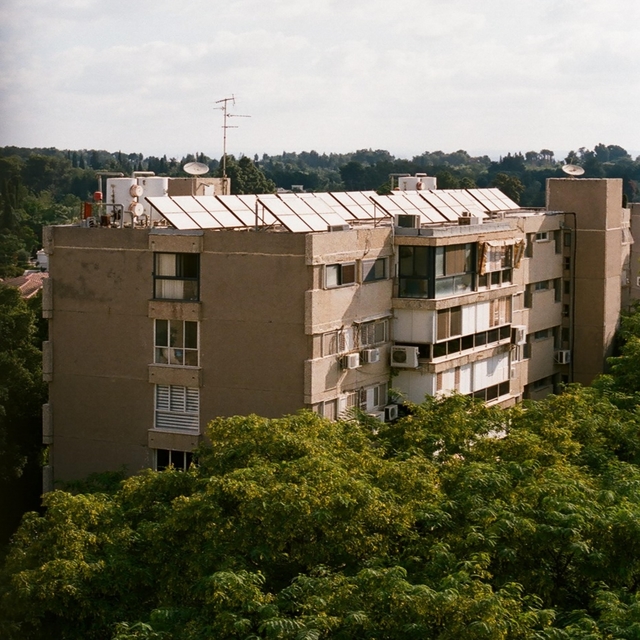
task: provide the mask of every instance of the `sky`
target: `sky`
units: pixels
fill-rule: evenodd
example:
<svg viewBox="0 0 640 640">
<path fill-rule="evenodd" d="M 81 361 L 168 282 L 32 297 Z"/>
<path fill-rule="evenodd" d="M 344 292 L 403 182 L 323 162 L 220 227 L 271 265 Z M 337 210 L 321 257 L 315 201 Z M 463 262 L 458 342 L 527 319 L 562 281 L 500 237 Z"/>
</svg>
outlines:
<svg viewBox="0 0 640 640">
<path fill-rule="evenodd" d="M 217 101 L 235 95 L 229 113 L 251 118 L 228 118 L 228 153 L 251 155 L 287 151 L 347 152 L 366 148 L 383 149 L 406 159 L 425 151 L 465 149 L 474 155 L 550 149 L 558 154 L 599 143 L 620 145 L 634 154 L 640 154 L 640 36 L 640 2 L 633 0 L 251 0 L 0 0 L 0 146 L 96 149 L 178 157 L 199 151 L 216 158 L 222 154 L 223 114 Z"/>
</svg>

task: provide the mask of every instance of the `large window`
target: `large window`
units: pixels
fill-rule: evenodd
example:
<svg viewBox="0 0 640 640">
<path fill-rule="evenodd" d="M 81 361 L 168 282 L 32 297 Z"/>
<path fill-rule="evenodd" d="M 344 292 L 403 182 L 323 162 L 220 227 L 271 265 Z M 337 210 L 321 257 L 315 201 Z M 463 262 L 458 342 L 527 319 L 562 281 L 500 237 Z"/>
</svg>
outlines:
<svg viewBox="0 0 640 640">
<path fill-rule="evenodd" d="M 439 298 L 462 294 L 473 290 L 475 283 L 475 245 L 471 243 L 465 244 L 435 247 L 415 246 L 399 246 L 399 297 L 418 298 Z"/>
<path fill-rule="evenodd" d="M 164 364 L 180 366 L 198 366 L 198 323 L 193 321 L 165 320 L 156 319 L 155 324 L 155 348 L 154 363 L 159 364 Z"/>
<path fill-rule="evenodd" d="M 156 385 L 155 412 L 155 429 L 162 429 L 190 431 L 199 431 L 199 389 L 188 387 L 172 385 Z"/>
<path fill-rule="evenodd" d="M 191 253 L 154 253 L 154 297 L 160 299 L 184 300 L 195 301 L 199 300 L 199 254 Z"/>
</svg>

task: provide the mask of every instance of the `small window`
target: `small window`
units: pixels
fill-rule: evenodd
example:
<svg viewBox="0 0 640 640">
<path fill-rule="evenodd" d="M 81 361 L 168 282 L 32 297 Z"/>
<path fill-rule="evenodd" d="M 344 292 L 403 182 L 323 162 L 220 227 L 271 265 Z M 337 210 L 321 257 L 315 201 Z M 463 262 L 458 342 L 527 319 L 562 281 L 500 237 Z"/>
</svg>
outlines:
<svg viewBox="0 0 640 640">
<path fill-rule="evenodd" d="M 154 253 L 154 298 L 163 299 L 195 301 L 199 300 L 199 273 L 200 255 L 195 253 L 178 254 L 166 253 Z"/>
<path fill-rule="evenodd" d="M 567 247 L 571 247 L 572 242 L 571 233 L 572 232 L 564 232 L 563 237 L 564 235 L 564 246 Z"/>
<path fill-rule="evenodd" d="M 541 330 L 534 332 L 533 336 L 534 340 L 541 340 L 549 338 L 549 330 L 547 329 L 543 329 L 545 330 Z"/>
<path fill-rule="evenodd" d="M 359 333 L 360 347 L 365 347 L 383 343 L 388 340 L 388 319 L 384 319 L 372 322 L 364 323 L 360 325 Z"/>
<path fill-rule="evenodd" d="M 353 327 L 347 327 L 342 329 L 328 332 L 322 335 L 322 357 L 334 355 L 351 351 L 354 347 L 354 342 L 353 338 L 354 332 Z"/>
<path fill-rule="evenodd" d="M 563 268 L 566 272 L 571 270 L 571 257 L 567 256 L 563 258 Z"/>
<path fill-rule="evenodd" d="M 326 265 L 325 270 L 325 284 L 326 288 L 332 288 L 352 284 L 356 282 L 356 265 L 354 261 L 350 263 L 346 263 Z"/>
<path fill-rule="evenodd" d="M 534 290 L 537 291 L 548 290 L 549 288 L 549 280 L 544 280 L 546 281 L 542 281 L 534 283 Z"/>
<path fill-rule="evenodd" d="M 539 232 L 535 234 L 535 241 L 538 242 L 545 242 L 549 241 L 549 233 L 547 232 Z"/>
<path fill-rule="evenodd" d="M 563 286 L 565 295 L 569 295 L 571 292 L 571 281 L 569 280 L 565 280 Z"/>
<path fill-rule="evenodd" d="M 156 449 L 154 456 L 154 469 L 157 471 L 162 471 L 170 467 L 180 471 L 184 471 L 188 470 L 194 461 L 192 452 L 188 452 L 162 449 Z"/>
<path fill-rule="evenodd" d="M 362 278 L 363 282 L 371 282 L 386 279 L 387 277 L 387 258 L 379 258 L 375 260 L 362 261 Z"/>
<path fill-rule="evenodd" d="M 154 363 L 159 364 L 164 364 L 178 366 L 198 366 L 198 323 L 190 321 L 168 320 L 155 319 L 155 342 Z"/>
</svg>

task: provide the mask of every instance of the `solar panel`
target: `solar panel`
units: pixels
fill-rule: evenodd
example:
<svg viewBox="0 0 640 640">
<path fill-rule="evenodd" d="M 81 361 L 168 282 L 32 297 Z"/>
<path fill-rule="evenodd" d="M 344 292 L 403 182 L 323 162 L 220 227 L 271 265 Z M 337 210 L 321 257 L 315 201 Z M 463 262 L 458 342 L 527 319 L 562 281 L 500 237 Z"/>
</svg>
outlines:
<svg viewBox="0 0 640 640">
<path fill-rule="evenodd" d="M 519 205 L 509 198 L 497 188 L 486 189 L 488 190 L 494 198 L 501 202 L 504 210 L 520 209 Z"/>
<path fill-rule="evenodd" d="M 165 196 L 157 196 L 153 197 L 147 197 L 146 199 L 154 209 L 155 209 L 169 222 L 177 229 L 200 229 L 201 227 L 183 211 L 171 197 Z"/>
<path fill-rule="evenodd" d="M 434 208 L 445 218 L 449 221 L 456 222 L 460 216 L 452 207 L 447 204 L 440 198 L 437 196 L 435 191 L 426 190 L 428 191 L 424 191 L 416 192 Z"/>
<path fill-rule="evenodd" d="M 218 220 L 192 196 L 173 196 L 173 200 L 202 228 L 221 228 L 222 226 Z"/>
<path fill-rule="evenodd" d="M 273 194 L 265 194 L 258 197 L 259 206 L 264 206 L 275 218 L 279 222 L 291 232 L 308 232 L 312 230 L 312 227 L 308 225 L 304 220 L 289 207 L 277 196 Z M 322 224 L 323 230 L 326 226 Z"/>
<path fill-rule="evenodd" d="M 217 219 L 223 228 L 231 228 L 246 227 L 243 223 L 231 213 L 227 207 L 214 196 L 196 196 L 196 200 L 210 213 Z"/>
<path fill-rule="evenodd" d="M 348 211 L 352 219 L 361 220 L 371 220 L 373 217 L 373 211 L 370 216 L 369 213 L 351 198 L 348 192 L 331 192 L 330 195 L 341 205 Z"/>
<path fill-rule="evenodd" d="M 413 204 L 420 211 L 422 216 L 430 223 L 442 223 L 449 220 L 416 192 L 403 192 L 404 198 Z"/>
<path fill-rule="evenodd" d="M 463 189 L 453 189 L 451 190 L 447 190 L 449 194 L 453 197 L 473 216 L 483 218 L 488 217 L 486 208 L 482 205 L 465 190 Z"/>
<path fill-rule="evenodd" d="M 305 200 L 299 198 L 294 194 L 279 194 L 279 198 L 295 213 L 314 231 L 326 231 L 329 223 L 326 222 L 323 217 L 313 210 Z M 339 222 L 335 224 L 341 224 Z"/>
<path fill-rule="evenodd" d="M 330 200 L 323 198 L 321 194 L 304 194 L 297 194 L 297 198 L 303 201 L 322 217 L 323 220 L 329 225 L 338 225 L 345 224 L 351 217 L 349 213 L 332 198 L 328 197 Z"/>
<path fill-rule="evenodd" d="M 253 213 L 253 218 L 254 220 L 251 226 L 255 225 L 255 221 L 256 203 L 260 196 L 253 194 L 244 194 L 235 196 L 244 203 Z M 270 212 L 258 203 L 258 218 L 266 225 L 272 225 L 276 223 L 276 220 Z"/>
</svg>

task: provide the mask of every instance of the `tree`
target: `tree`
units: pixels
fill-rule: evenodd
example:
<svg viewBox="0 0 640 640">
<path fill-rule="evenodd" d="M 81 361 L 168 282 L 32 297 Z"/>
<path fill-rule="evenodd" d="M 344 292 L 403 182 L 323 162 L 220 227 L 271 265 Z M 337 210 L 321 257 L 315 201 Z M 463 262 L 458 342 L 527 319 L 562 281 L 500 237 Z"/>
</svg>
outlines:
<svg viewBox="0 0 640 640">
<path fill-rule="evenodd" d="M 497 173 L 492 182 L 492 186 L 496 187 L 515 202 L 519 203 L 520 199 L 525 187 L 517 176 L 510 175 L 503 173 Z"/>
<path fill-rule="evenodd" d="M 230 155 L 226 157 L 226 172 L 231 184 L 231 194 L 252 194 L 273 193 L 275 190 L 275 184 L 265 176 L 261 169 L 247 156 L 242 156 L 237 162 L 234 156 Z M 218 169 L 218 176 L 222 178 L 222 159 Z"/>
</svg>

